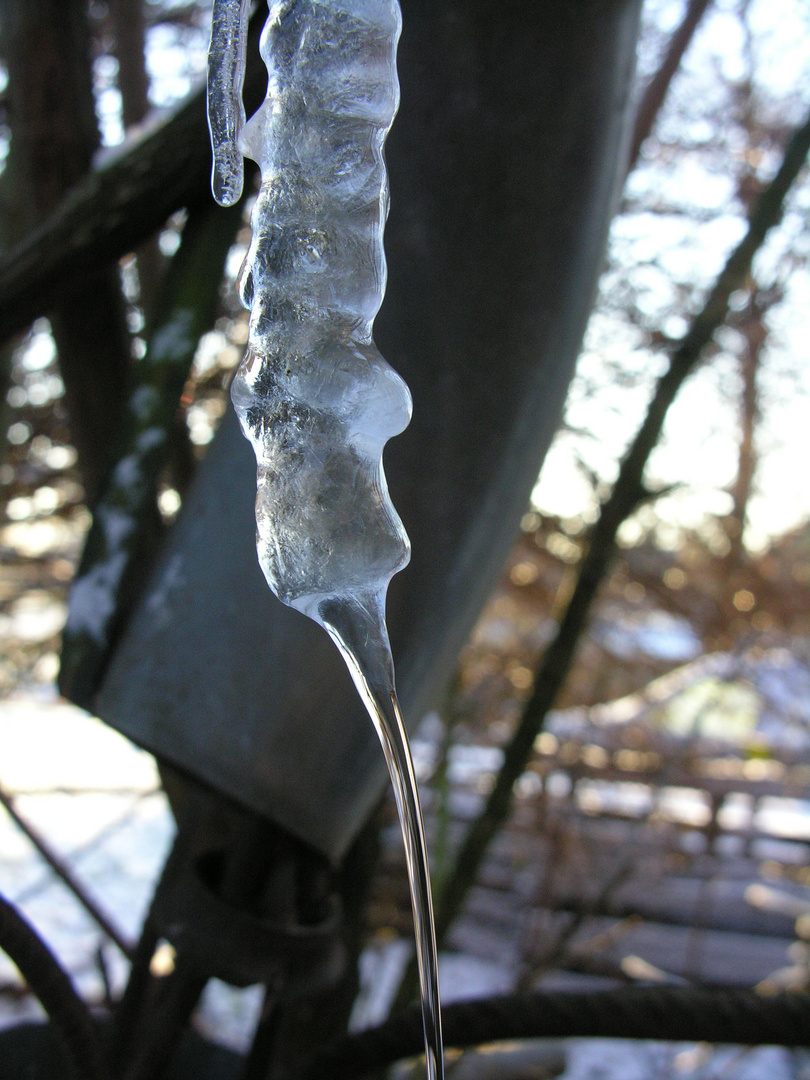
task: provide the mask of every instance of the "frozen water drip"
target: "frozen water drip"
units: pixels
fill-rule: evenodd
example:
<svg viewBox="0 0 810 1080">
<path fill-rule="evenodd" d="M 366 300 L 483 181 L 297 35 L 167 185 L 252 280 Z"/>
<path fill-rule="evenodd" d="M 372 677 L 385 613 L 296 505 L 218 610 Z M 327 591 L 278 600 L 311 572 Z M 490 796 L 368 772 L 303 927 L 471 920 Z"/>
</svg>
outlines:
<svg viewBox="0 0 810 1080">
<path fill-rule="evenodd" d="M 339 647 L 379 735 L 393 783 L 405 845 L 416 931 L 429 1080 L 441 1080 L 443 1068 L 436 948 L 424 834 L 413 767 L 397 698 L 384 612 L 388 583 L 409 562 L 409 541 L 389 496 L 381 462 L 385 442 L 408 426 L 411 410 L 410 391 L 374 346 L 371 327 L 384 295 L 386 271 L 382 237 L 389 199 L 383 145 L 397 109 L 399 93 L 395 60 L 401 17 L 397 0 L 270 0 L 270 14 L 262 35 L 261 54 L 269 73 L 267 100 L 244 126 L 241 99 L 244 47 L 232 35 L 245 37 L 245 0 L 216 0 L 210 55 L 209 111 L 214 153 L 214 193 L 219 202 L 234 202 L 241 190 L 242 153 L 261 165 L 261 185 L 252 216 L 252 242 L 240 276 L 240 296 L 251 312 L 247 352 L 232 385 L 232 397 L 244 432 L 256 452 L 258 484 L 256 509 L 259 561 L 274 594 L 323 625 Z"/>
<path fill-rule="evenodd" d="M 211 45 L 208 58 L 207 109 L 213 156 L 212 189 L 217 202 L 226 207 L 235 204 L 242 194 L 244 173 L 242 155 L 237 148 L 237 140 L 245 120 L 242 92 L 244 82 L 246 37 L 250 0 L 213 0 Z"/>
</svg>

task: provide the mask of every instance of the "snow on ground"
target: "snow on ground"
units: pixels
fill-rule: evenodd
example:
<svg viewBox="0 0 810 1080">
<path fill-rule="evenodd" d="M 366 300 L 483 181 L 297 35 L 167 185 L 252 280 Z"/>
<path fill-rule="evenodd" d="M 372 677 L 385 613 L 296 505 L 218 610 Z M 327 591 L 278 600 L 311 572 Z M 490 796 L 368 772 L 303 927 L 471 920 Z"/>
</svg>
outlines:
<svg viewBox="0 0 810 1080">
<path fill-rule="evenodd" d="M 173 825 L 153 759 L 94 718 L 58 699 L 53 690 L 30 696 L 16 696 L 0 703 L 0 786 L 13 798 L 15 808 L 68 864 L 75 875 L 126 940 L 136 940 L 157 875 L 173 835 Z M 128 965 L 117 948 L 107 940 L 70 890 L 57 878 L 11 818 L 4 811 L 0 815 L 0 878 L 3 892 L 31 921 L 72 975 L 80 992 L 91 1000 L 102 998 L 103 982 L 97 954 L 100 945 L 114 990 L 122 987 Z M 15 1003 L 5 994 L 0 999 L 0 1027 L 40 1013 L 37 1004 L 27 997 Z M 0 953 L 0 983 L 19 981 L 15 967 Z"/>
<path fill-rule="evenodd" d="M 23 816 L 49 841 L 126 939 L 134 942 L 175 829 L 152 758 L 96 719 L 60 700 L 53 691 L 0 701 L 0 784 Z M 100 945 L 115 992 L 120 990 L 126 975 L 126 962 L 113 944 L 109 943 L 69 890 L 58 881 L 7 814 L 0 813 L 0 878 L 3 893 L 24 911 L 72 975 L 82 995 L 98 1001 L 104 989 L 97 954 Z M 567 1063 L 564 1080 L 656 1080 L 663 1077 L 691 1077 L 695 1080 L 752 1080 L 766 1075 L 771 1080 L 810 1077 L 807 1059 L 775 1047 L 751 1051 L 604 1040 L 572 1040 L 564 1044 Z M 237 991 L 211 980 L 198 1019 L 198 1028 L 216 1041 L 237 1050 L 246 1050 L 261 1002 L 260 988 Z M 363 992 L 354 1016 L 355 1028 L 382 1020 L 411 947 L 406 941 L 369 949 L 362 959 Z M 442 956 L 442 990 L 446 1001 L 511 990 L 514 974 L 510 966 L 459 954 Z M 0 1028 L 41 1015 L 31 998 L 0 993 Z M 14 984 L 19 978 L 12 964 L 0 953 L 0 984 Z M 472 763 L 458 761 L 462 771 Z"/>
</svg>

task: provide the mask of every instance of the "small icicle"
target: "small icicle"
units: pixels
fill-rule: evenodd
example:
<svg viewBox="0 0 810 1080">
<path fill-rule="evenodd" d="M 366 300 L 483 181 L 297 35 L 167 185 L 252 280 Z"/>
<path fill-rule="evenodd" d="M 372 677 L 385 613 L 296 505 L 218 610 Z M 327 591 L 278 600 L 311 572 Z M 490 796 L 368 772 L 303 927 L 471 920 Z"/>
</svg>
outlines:
<svg viewBox="0 0 810 1080">
<path fill-rule="evenodd" d="M 245 113 L 242 97 L 244 80 L 247 28 L 250 0 L 214 0 L 211 39 L 208 57 L 207 103 L 208 121 L 213 153 L 212 186 L 214 197 L 220 205 L 229 206 L 237 202 L 242 193 L 244 177 L 243 158 L 238 146 L 238 140 L 245 121 Z"/>
</svg>

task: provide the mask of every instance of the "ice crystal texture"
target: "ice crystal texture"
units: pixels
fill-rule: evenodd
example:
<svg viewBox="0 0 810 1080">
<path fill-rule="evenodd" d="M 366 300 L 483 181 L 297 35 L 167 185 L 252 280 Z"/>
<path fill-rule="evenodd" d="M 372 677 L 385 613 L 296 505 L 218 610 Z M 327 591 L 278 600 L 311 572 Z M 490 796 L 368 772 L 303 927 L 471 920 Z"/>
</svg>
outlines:
<svg viewBox="0 0 810 1080">
<path fill-rule="evenodd" d="M 382 465 L 383 445 L 407 426 L 411 411 L 410 391 L 376 349 L 371 328 L 384 294 L 386 272 L 382 238 L 389 196 L 382 148 L 399 102 L 395 58 L 400 26 L 398 0 L 272 0 L 260 50 L 269 74 L 267 99 L 241 131 L 238 148 L 261 166 L 261 185 L 252 216 L 253 238 L 239 281 L 241 300 L 251 311 L 247 353 L 232 384 L 232 397 L 244 431 L 256 452 L 258 484 L 256 508 L 259 561 L 276 596 L 322 623 L 339 647 L 379 734 L 392 779 L 403 832 L 414 911 L 429 1080 L 443 1078 L 442 1043 L 436 951 L 426 851 L 413 764 L 397 699 L 384 613 L 387 583 L 409 561 L 409 540 L 389 498 Z M 230 91 L 225 77 L 214 76 L 211 103 Z M 212 44 L 212 57 L 233 55 L 224 43 Z M 230 103 L 228 117 L 238 117 L 239 108 Z"/>
<path fill-rule="evenodd" d="M 221 204 L 227 206 L 235 204 L 242 194 L 244 173 L 242 155 L 237 146 L 237 140 L 245 120 L 242 91 L 244 81 L 246 34 L 250 0 L 214 0 L 211 42 L 208 60 L 208 120 L 213 154 L 212 187 L 215 199 Z"/>
<path fill-rule="evenodd" d="M 382 446 L 409 423 L 411 404 L 407 386 L 382 357 L 372 340 L 372 323 L 382 301 L 386 276 L 382 236 L 389 198 L 382 146 L 399 102 L 395 58 L 400 19 L 396 0 L 290 1 L 272 3 L 260 50 L 269 72 L 268 97 L 241 132 L 240 148 L 261 165 L 262 181 L 252 218 L 253 240 L 240 277 L 240 294 L 251 313 L 247 355 L 233 383 L 232 397 L 244 430 L 254 447 L 258 464 L 257 526 L 260 562 L 270 585 L 281 600 L 317 618 L 322 601 L 332 598 L 384 593 L 390 579 L 410 558 L 407 536 L 389 498 L 382 466 Z"/>
</svg>

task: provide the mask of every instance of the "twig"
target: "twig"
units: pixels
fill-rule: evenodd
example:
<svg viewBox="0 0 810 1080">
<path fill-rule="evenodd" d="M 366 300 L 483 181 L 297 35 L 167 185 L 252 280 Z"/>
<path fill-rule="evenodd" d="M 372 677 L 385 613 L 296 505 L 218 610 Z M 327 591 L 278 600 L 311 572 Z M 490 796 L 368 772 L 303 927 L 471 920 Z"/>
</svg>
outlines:
<svg viewBox="0 0 810 1080">
<path fill-rule="evenodd" d="M 541 972 L 553 968 L 568 954 L 578 954 L 595 951 L 599 946 L 596 937 L 569 950 L 569 944 L 585 922 L 596 915 L 600 909 L 604 908 L 616 890 L 624 884 L 633 871 L 635 863 L 634 856 L 620 862 L 604 883 L 596 896 L 573 911 L 567 924 L 560 932 L 547 953 L 520 982 L 518 989 L 528 988 Z M 640 916 L 631 915 L 629 918 L 633 925 L 640 920 Z"/>
<path fill-rule="evenodd" d="M 0 946 L 14 962 L 50 1018 L 68 1056 L 75 1080 L 103 1080 L 104 1076 L 99 1048 L 89 1011 L 76 992 L 68 975 L 34 929 L 8 901 L 0 896 Z"/>
<path fill-rule="evenodd" d="M 132 946 L 99 907 L 75 876 L 70 868 L 40 835 L 17 811 L 12 796 L 0 788 L 0 802 L 15 823 L 25 835 L 57 876 L 68 888 L 92 918 L 127 958 L 131 958 Z"/>
<path fill-rule="evenodd" d="M 106 840 L 131 821 L 134 807 L 144 799 L 162 794 L 162 789 L 154 788 L 143 792 L 136 793 L 132 804 L 126 808 L 115 818 L 107 822 L 104 827 L 84 842 L 71 848 L 68 854 L 69 859 L 77 862 L 88 852 L 101 846 Z M 49 876 L 46 871 L 42 878 L 33 881 L 15 895 L 15 901 L 19 904 L 24 904 L 28 899 L 38 895 L 47 885 Z M 19 796 L 26 793 L 17 790 L 14 795 Z M 74 795 L 78 793 L 75 790 L 67 793 Z M 91 788 L 88 793 L 93 793 Z"/>
</svg>

